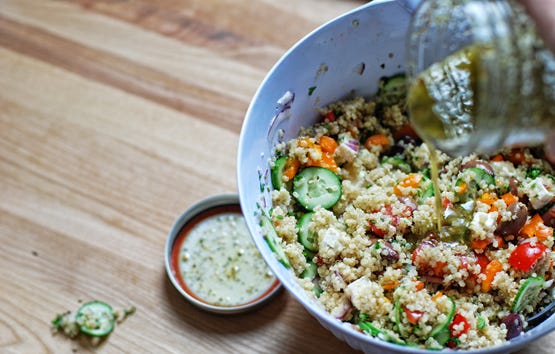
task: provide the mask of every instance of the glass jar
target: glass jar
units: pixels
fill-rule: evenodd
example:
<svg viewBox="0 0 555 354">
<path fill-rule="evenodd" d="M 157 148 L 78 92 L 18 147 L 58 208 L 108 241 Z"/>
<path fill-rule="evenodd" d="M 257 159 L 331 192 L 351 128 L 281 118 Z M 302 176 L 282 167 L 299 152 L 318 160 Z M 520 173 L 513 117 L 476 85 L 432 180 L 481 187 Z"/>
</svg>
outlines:
<svg viewBox="0 0 555 354">
<path fill-rule="evenodd" d="M 550 130 L 555 129 L 555 59 L 552 52 L 546 48 L 537 34 L 534 24 L 521 5 L 513 1 L 491 0 L 424 0 L 415 11 L 408 38 L 407 71 L 409 82 L 408 106 L 414 128 L 424 140 L 430 142 L 437 148 L 453 156 L 475 152 L 489 154 L 505 146 L 541 144 Z"/>
</svg>

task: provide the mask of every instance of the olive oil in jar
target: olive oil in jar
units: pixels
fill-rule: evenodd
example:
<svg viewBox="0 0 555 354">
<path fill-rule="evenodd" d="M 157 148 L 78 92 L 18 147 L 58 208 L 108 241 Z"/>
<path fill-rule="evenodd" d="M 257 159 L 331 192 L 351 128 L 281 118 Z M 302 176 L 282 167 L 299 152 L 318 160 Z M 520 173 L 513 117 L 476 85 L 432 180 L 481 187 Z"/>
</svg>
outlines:
<svg viewBox="0 0 555 354">
<path fill-rule="evenodd" d="M 473 152 L 489 154 L 504 146 L 541 144 L 550 130 L 555 129 L 555 59 L 552 52 L 546 49 L 536 33 L 533 23 L 519 4 L 512 1 L 490 0 L 424 0 L 415 12 L 409 35 L 408 65 L 407 70 L 410 83 L 408 98 L 408 108 L 414 128 L 424 140 L 452 156 L 463 155 Z"/>
</svg>

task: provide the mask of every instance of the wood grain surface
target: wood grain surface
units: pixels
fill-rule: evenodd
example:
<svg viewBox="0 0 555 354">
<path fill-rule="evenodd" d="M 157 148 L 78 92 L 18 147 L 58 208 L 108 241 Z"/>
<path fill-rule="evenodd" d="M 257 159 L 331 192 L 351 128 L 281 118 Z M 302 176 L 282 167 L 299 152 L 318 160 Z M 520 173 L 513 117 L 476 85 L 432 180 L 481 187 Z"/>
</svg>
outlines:
<svg viewBox="0 0 555 354">
<path fill-rule="evenodd" d="M 327 332 L 284 290 L 264 307 L 249 314 L 223 317 L 204 312 L 185 302 L 168 281 L 164 268 L 164 243 L 174 221 L 188 206 L 207 196 L 222 193 L 236 193 L 235 163 L 239 132 L 249 101 L 269 69 L 290 46 L 322 23 L 364 3 L 349 0 L 0 0 L 0 353 L 353 353 L 357 352 Z M 81 302 L 93 299 L 103 300 L 120 309 L 134 304 L 138 311 L 115 329 L 114 333 L 98 347 L 51 333 L 50 322 L 58 312 L 77 309 Z M 521 353 L 554 353 L 554 334 L 538 341 Z"/>
</svg>

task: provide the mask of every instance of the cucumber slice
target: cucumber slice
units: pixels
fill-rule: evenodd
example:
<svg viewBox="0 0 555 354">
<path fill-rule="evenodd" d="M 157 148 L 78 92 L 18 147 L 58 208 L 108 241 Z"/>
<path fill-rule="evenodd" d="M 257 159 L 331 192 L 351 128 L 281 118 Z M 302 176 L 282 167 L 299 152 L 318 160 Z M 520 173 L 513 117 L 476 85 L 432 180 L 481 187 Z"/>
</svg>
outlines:
<svg viewBox="0 0 555 354">
<path fill-rule="evenodd" d="M 402 158 L 397 156 L 393 157 L 384 157 L 382 160 L 382 164 L 389 164 L 394 168 L 406 173 L 410 173 L 412 170 L 411 165 Z"/>
<path fill-rule="evenodd" d="M 407 82 L 405 74 L 398 74 L 393 76 L 382 78 L 380 82 L 380 87 L 378 91 L 377 98 L 379 102 L 385 105 L 389 105 L 397 103 L 405 99 L 407 90 Z"/>
<path fill-rule="evenodd" d="M 423 204 L 426 199 L 434 197 L 435 195 L 434 187 L 429 178 L 425 176 L 423 176 L 421 186 L 427 186 L 424 188 L 425 187 L 420 187 L 418 193 L 418 200 L 419 204 Z"/>
<path fill-rule="evenodd" d="M 359 322 L 358 325 L 363 331 L 369 334 L 374 337 L 379 338 L 386 341 L 397 344 L 404 345 L 407 343 L 402 339 L 394 332 L 390 330 L 386 329 L 382 329 L 376 326 L 373 323 L 366 321 L 362 322 Z"/>
<path fill-rule="evenodd" d="M 456 310 L 456 305 L 454 301 L 451 297 L 448 297 L 451 305 L 445 321 L 441 323 L 434 327 L 430 335 L 441 345 L 445 345 L 450 338 L 450 333 L 449 326 L 453 320 Z"/>
<path fill-rule="evenodd" d="M 318 273 L 318 268 L 316 264 L 314 262 L 310 261 L 308 263 L 308 267 L 301 273 L 300 277 L 304 279 L 305 278 L 314 279 Z"/>
<path fill-rule="evenodd" d="M 363 322 L 358 323 L 359 328 L 360 328 L 365 332 L 369 334 L 374 337 L 378 337 L 382 333 L 381 329 L 380 329 L 372 324 L 373 323 L 365 321 Z"/>
<path fill-rule="evenodd" d="M 299 220 L 297 225 L 299 242 L 309 251 L 318 252 L 317 234 L 309 229 L 309 225 L 311 221 L 314 214 L 312 211 L 301 216 Z"/>
<path fill-rule="evenodd" d="M 537 277 L 531 277 L 525 280 L 523 284 L 521 285 L 513 303 L 511 309 L 511 313 L 518 313 L 522 311 L 526 306 L 534 301 L 538 298 L 539 294 L 544 287 L 546 282 L 544 278 L 539 276 Z"/>
<path fill-rule="evenodd" d="M 94 337 L 101 337 L 106 336 L 113 331 L 115 323 L 115 318 L 113 310 L 111 306 L 103 302 L 97 301 L 92 301 L 84 304 L 80 307 L 76 314 L 76 322 L 81 332 Z"/>
<path fill-rule="evenodd" d="M 317 252 L 312 251 L 308 250 L 306 248 L 302 251 L 307 261 L 312 261 Z"/>
<path fill-rule="evenodd" d="M 274 165 L 271 169 L 271 178 L 272 186 L 277 190 L 281 189 L 283 185 L 283 181 L 282 179 L 284 171 L 288 158 L 287 156 L 283 156 L 279 158 L 274 162 Z"/>
<path fill-rule="evenodd" d="M 483 180 L 484 181 L 489 185 L 494 185 L 495 181 L 494 176 L 487 172 L 483 169 L 478 167 L 471 167 L 466 169 L 466 171 L 475 173 L 475 179 L 476 183 L 481 184 Z"/>
<path fill-rule="evenodd" d="M 304 169 L 296 175 L 293 181 L 293 195 L 300 204 L 309 211 L 313 211 L 316 207 L 320 206 L 323 208 L 328 209 L 335 205 L 339 200 L 342 193 L 341 182 L 338 176 L 330 170 L 320 167 L 309 167 Z"/>
<path fill-rule="evenodd" d="M 281 244 L 281 241 L 279 237 L 276 232 L 272 222 L 266 215 L 262 215 L 260 219 L 260 225 L 262 229 L 264 237 L 267 243 L 270 248 L 275 254 L 279 262 L 283 264 L 286 268 L 290 268 L 290 264 Z"/>
<path fill-rule="evenodd" d="M 456 195 L 463 199 L 468 198 L 476 198 L 481 185 L 484 181 L 488 185 L 495 185 L 495 180 L 494 176 L 490 174 L 483 169 L 476 167 L 471 167 L 463 170 L 461 177 L 458 178 L 455 185 L 456 187 Z M 460 187 L 464 183 L 468 184 L 463 192 L 458 192 Z M 473 173 L 473 176 L 469 175 Z"/>
</svg>

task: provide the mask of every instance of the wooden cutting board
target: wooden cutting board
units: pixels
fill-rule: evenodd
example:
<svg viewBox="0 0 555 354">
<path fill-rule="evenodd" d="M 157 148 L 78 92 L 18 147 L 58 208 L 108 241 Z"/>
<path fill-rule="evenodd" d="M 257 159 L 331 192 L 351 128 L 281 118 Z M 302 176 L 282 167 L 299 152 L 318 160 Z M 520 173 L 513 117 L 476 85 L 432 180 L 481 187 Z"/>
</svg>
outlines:
<svg viewBox="0 0 555 354">
<path fill-rule="evenodd" d="M 164 268 L 164 243 L 174 220 L 189 206 L 200 199 L 219 193 L 236 193 L 235 162 L 239 131 L 250 99 L 269 69 L 291 45 L 322 23 L 360 5 L 363 1 L 339 0 L 0 0 L 0 353 L 89 353 L 353 353 L 357 352 L 325 330 L 286 292 L 281 292 L 264 307 L 249 314 L 225 317 L 202 312 L 183 300 L 167 280 Z M 58 312 L 77 309 L 82 302 L 93 299 L 105 300 L 118 309 L 133 305 L 138 311 L 119 326 L 107 340 L 95 349 L 85 342 L 50 334 L 50 322 Z M 553 334 L 531 345 L 524 353 L 554 353 Z"/>
</svg>

